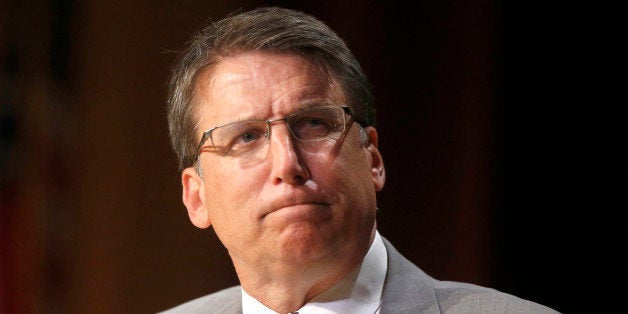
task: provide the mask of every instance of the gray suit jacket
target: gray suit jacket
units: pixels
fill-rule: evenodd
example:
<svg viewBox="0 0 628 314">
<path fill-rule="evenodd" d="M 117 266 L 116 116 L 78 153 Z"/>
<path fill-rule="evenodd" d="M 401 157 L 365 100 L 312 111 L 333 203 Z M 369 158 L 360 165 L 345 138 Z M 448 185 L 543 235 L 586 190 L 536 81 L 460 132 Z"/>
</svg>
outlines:
<svg viewBox="0 0 628 314">
<path fill-rule="evenodd" d="M 433 279 L 401 255 L 385 238 L 384 242 L 388 255 L 388 268 L 382 295 L 381 314 L 398 313 L 558 313 L 550 308 L 491 289 L 464 283 L 441 281 Z M 164 312 L 166 314 L 189 313 L 224 313 L 235 314 L 242 313 L 241 294 L 241 286 L 235 286 L 183 304 Z"/>
</svg>

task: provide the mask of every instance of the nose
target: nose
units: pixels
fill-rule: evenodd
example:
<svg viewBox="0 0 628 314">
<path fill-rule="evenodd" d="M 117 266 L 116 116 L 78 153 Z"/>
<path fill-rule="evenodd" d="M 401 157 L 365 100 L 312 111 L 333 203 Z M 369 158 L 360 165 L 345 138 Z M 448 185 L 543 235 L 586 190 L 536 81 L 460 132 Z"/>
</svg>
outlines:
<svg viewBox="0 0 628 314">
<path fill-rule="evenodd" d="M 310 174 L 298 149 L 295 149 L 295 142 L 285 123 L 278 123 L 270 126 L 273 130 L 269 132 L 270 152 L 272 163 L 272 170 L 271 172 L 273 183 L 278 184 L 284 183 L 292 185 L 299 185 L 303 184 L 310 178 Z"/>
</svg>

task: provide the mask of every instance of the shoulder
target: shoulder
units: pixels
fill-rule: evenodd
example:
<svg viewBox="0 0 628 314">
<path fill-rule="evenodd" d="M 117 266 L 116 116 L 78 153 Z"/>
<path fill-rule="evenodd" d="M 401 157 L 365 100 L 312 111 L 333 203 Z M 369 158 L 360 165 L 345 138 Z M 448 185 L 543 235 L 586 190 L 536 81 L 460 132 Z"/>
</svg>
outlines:
<svg viewBox="0 0 628 314">
<path fill-rule="evenodd" d="M 192 313 L 230 313 L 241 312 L 241 290 L 240 286 L 235 286 L 187 302 L 160 313 L 163 314 Z"/>
<path fill-rule="evenodd" d="M 508 294 L 492 289 L 465 283 L 433 280 L 437 302 L 442 313 L 472 313 L 476 312 L 487 313 L 558 313 L 552 309 L 536 303 Z"/>
<path fill-rule="evenodd" d="M 466 283 L 437 280 L 428 275 L 400 254 L 388 241 L 384 240 L 388 255 L 388 268 L 383 293 L 382 314 L 386 308 L 386 313 L 514 313 L 558 313 L 551 308 L 492 289 Z"/>
</svg>

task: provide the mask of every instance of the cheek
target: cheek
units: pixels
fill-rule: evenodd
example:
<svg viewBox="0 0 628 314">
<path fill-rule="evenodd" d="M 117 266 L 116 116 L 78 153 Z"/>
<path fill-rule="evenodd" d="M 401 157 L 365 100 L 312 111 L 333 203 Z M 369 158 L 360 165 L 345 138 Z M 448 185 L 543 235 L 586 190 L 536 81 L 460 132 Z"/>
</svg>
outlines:
<svg viewBox="0 0 628 314">
<path fill-rule="evenodd" d="M 371 172 L 369 162 L 361 147 L 354 148 L 356 149 L 340 151 L 336 158 L 320 159 L 316 162 L 311 163 L 310 169 L 316 182 L 323 185 L 324 188 L 334 193 L 338 193 L 342 198 L 363 198 L 364 193 L 370 193 L 373 185 L 370 174 Z"/>
<path fill-rule="evenodd" d="M 242 190 L 249 191 L 258 184 L 262 184 L 261 176 L 264 172 L 262 168 L 243 167 L 237 159 L 213 159 L 206 163 L 207 166 L 203 168 L 206 185 L 214 192 L 209 192 L 220 198 L 226 198 L 230 195 L 238 195 Z"/>
<path fill-rule="evenodd" d="M 331 191 L 336 191 L 340 202 L 338 214 L 338 220 L 347 233 L 356 235 L 370 232 L 375 220 L 375 209 L 376 205 L 375 192 L 370 174 L 370 170 L 362 155 L 354 154 L 351 157 L 343 160 L 345 162 L 338 162 L 332 170 L 328 172 L 329 176 L 326 181 L 330 184 L 328 187 Z"/>
<path fill-rule="evenodd" d="M 342 149 L 338 158 L 337 159 L 338 167 L 337 175 L 344 177 L 346 181 L 350 181 L 353 184 L 358 184 L 361 186 L 365 183 L 370 181 L 370 175 L 371 169 L 370 160 L 367 155 L 369 154 L 363 146 L 357 142 L 351 142 Z"/>
<path fill-rule="evenodd" d="M 233 219 L 241 220 L 246 213 L 245 209 L 249 207 L 255 200 L 261 189 L 263 182 L 260 175 L 262 171 L 246 171 L 239 169 L 238 165 L 226 164 L 219 165 L 215 162 L 212 168 L 205 168 L 204 174 L 205 186 L 205 205 L 208 210 L 217 223 L 224 220 Z"/>
</svg>

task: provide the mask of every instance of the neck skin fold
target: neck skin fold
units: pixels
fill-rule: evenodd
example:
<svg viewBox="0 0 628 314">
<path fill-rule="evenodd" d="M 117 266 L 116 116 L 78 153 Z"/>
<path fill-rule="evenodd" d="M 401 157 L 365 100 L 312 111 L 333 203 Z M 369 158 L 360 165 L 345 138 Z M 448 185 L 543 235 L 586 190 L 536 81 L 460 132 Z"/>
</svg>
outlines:
<svg viewBox="0 0 628 314">
<path fill-rule="evenodd" d="M 254 265 L 254 267 L 247 267 L 232 257 L 242 288 L 251 296 L 269 308 L 279 313 L 289 313 L 297 310 L 316 296 L 338 282 L 360 265 L 375 237 L 376 226 L 374 225 L 369 240 L 348 255 L 326 257 L 306 264 L 282 263 L 270 265 Z"/>
</svg>

